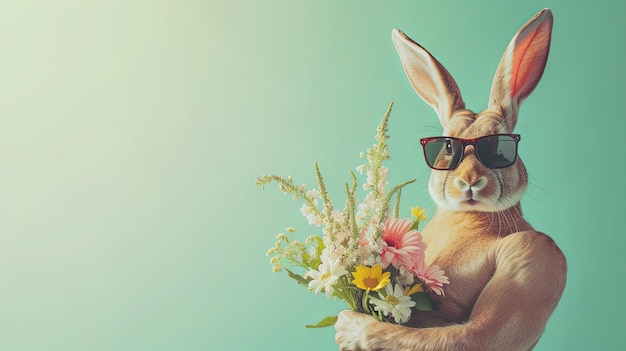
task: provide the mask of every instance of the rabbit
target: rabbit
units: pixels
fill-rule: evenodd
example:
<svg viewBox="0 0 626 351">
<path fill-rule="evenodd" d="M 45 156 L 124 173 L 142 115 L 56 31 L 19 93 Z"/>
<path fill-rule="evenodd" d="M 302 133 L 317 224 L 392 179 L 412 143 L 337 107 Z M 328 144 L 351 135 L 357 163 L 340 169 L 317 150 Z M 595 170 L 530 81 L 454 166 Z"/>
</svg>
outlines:
<svg viewBox="0 0 626 351">
<path fill-rule="evenodd" d="M 499 351 L 530 350 L 536 345 L 561 297 L 566 283 L 566 257 L 550 237 L 534 229 L 522 216 L 520 201 L 528 182 L 527 170 L 518 156 L 509 167 L 492 169 L 482 164 L 473 141 L 485 135 L 512 133 L 517 121 L 520 104 L 535 88 L 543 74 L 550 46 L 553 17 L 550 9 L 543 9 L 519 29 L 506 49 L 495 73 L 487 109 L 477 114 L 466 109 L 457 85 L 447 70 L 426 50 L 398 29 L 392 30 L 392 39 L 410 83 L 419 96 L 435 110 L 445 136 L 470 140 L 457 167 L 450 170 L 432 170 L 428 184 L 429 192 L 438 209 L 422 232 L 426 245 L 426 264 L 439 264 L 449 278 L 450 284 L 445 287 L 445 296 L 431 295 L 438 307 L 435 311 L 414 313 L 410 321 L 403 325 L 381 322 L 371 316 L 351 311 L 341 311 L 335 326 L 335 339 L 341 350 L 432 351 L 461 350 Z"/>
</svg>

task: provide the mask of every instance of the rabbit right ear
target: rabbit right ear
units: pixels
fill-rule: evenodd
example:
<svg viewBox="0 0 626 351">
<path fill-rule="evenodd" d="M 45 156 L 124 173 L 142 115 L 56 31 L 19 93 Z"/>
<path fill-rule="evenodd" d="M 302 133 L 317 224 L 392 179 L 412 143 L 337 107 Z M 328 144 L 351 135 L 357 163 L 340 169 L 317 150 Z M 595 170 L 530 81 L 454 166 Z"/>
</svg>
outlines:
<svg viewBox="0 0 626 351">
<path fill-rule="evenodd" d="M 509 132 L 513 131 L 516 123 L 520 105 L 525 98 L 534 90 L 542 76 L 548 58 L 553 22 L 553 17 L 550 9 L 543 9 L 527 22 L 515 35 L 507 47 L 499 64 L 493 81 L 489 104 L 489 108 L 501 112 L 505 120 Z"/>
<path fill-rule="evenodd" d="M 465 109 L 465 104 L 462 99 L 458 86 L 447 70 L 425 49 L 411 39 L 398 29 L 392 30 L 392 40 L 398 52 L 402 65 L 409 80 L 414 89 L 421 98 L 435 110 L 439 118 L 441 125 L 445 129 L 447 122 L 455 111 Z"/>
</svg>

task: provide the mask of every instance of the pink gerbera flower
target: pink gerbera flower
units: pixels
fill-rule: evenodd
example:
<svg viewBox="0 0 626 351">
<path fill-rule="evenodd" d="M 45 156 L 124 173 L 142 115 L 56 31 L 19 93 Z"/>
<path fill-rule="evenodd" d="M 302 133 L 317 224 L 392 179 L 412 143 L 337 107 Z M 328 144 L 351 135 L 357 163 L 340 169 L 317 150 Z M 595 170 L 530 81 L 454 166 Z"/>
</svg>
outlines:
<svg viewBox="0 0 626 351">
<path fill-rule="evenodd" d="M 388 219 L 385 225 L 384 232 L 382 236 L 383 241 L 388 245 L 382 248 L 381 259 L 384 268 L 388 267 L 390 264 L 397 268 L 403 266 L 409 270 L 417 263 L 424 260 L 424 256 L 425 244 L 422 240 L 421 234 L 416 230 L 409 230 L 413 222 L 409 219 Z"/>
<path fill-rule="evenodd" d="M 444 271 L 437 265 L 433 265 L 428 267 L 422 262 L 418 262 L 411 271 L 428 289 L 432 291 L 441 296 L 445 296 L 443 289 L 443 284 L 449 284 L 449 280 Z"/>
</svg>

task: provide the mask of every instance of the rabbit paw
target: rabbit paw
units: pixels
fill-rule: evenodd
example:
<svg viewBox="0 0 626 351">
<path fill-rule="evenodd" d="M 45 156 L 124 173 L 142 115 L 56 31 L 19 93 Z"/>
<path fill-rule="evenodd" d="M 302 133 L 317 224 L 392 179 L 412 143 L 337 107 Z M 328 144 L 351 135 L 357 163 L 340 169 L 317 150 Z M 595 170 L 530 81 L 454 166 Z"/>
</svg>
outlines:
<svg viewBox="0 0 626 351">
<path fill-rule="evenodd" d="M 335 325 L 336 332 L 335 336 L 335 340 L 339 346 L 341 351 L 365 351 L 374 350 L 372 343 L 371 336 L 374 335 L 373 328 L 380 322 L 373 317 L 365 314 L 347 310 L 341 312 Z"/>
</svg>

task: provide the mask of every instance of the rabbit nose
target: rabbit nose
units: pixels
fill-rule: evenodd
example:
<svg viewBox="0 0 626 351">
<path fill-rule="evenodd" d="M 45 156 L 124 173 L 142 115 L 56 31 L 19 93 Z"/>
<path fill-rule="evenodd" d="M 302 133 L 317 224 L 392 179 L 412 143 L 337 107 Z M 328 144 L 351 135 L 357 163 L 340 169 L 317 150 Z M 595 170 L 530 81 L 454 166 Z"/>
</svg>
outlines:
<svg viewBox="0 0 626 351">
<path fill-rule="evenodd" d="M 484 174 L 484 168 L 475 155 L 475 151 L 473 145 L 466 146 L 465 154 L 465 158 L 458 167 L 456 175 L 453 182 L 457 189 L 461 191 L 466 191 L 470 190 L 476 192 L 486 187 L 488 182 L 487 178 Z"/>
<path fill-rule="evenodd" d="M 484 188 L 487 184 L 487 179 L 484 175 L 474 180 L 470 179 L 464 179 L 460 177 L 456 177 L 454 181 L 455 186 L 461 191 L 465 191 L 470 190 L 475 191 L 479 191 Z"/>
</svg>

